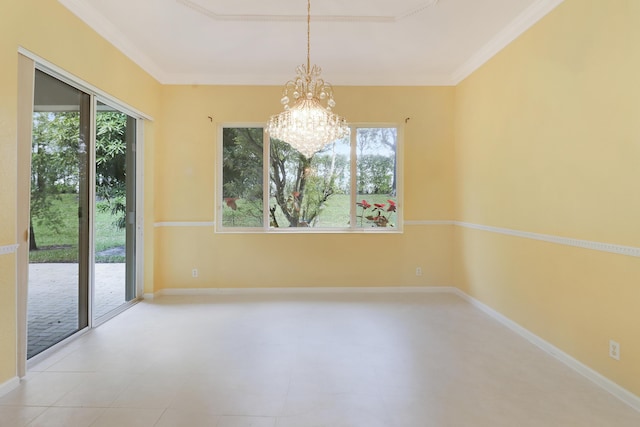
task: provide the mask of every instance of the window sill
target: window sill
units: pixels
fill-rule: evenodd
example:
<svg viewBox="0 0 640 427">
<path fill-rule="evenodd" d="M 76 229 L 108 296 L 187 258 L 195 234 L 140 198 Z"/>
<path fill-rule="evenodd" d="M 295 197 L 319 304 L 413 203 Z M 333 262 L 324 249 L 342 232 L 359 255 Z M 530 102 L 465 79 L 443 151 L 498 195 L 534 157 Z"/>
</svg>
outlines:
<svg viewBox="0 0 640 427">
<path fill-rule="evenodd" d="M 344 228 L 318 228 L 298 227 L 300 228 L 291 227 L 274 229 L 254 228 L 237 228 L 236 229 L 215 227 L 215 234 L 270 234 L 274 235 L 281 234 L 343 234 L 403 234 L 403 227 L 356 228 L 358 229 Z"/>
</svg>

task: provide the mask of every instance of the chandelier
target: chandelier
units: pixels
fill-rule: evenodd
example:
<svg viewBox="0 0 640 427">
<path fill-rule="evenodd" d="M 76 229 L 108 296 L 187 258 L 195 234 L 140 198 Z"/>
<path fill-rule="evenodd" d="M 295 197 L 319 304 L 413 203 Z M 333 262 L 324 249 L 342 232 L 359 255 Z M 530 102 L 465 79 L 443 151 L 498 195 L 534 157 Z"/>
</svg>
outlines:
<svg viewBox="0 0 640 427">
<path fill-rule="evenodd" d="M 281 102 L 284 106 L 284 111 L 279 114 L 271 116 L 267 125 L 267 129 L 270 136 L 287 143 L 307 158 L 311 157 L 326 145 L 348 134 L 349 129 L 344 118 L 334 114 L 331 110 L 335 105 L 332 86 L 321 78 L 321 68 L 316 65 L 310 66 L 310 0 L 307 0 L 308 4 L 307 13 L 307 63 L 296 67 L 296 78 L 287 82 L 284 87 Z M 289 104 L 293 97 L 293 106 Z M 326 101 L 326 107 L 322 103 Z"/>
</svg>

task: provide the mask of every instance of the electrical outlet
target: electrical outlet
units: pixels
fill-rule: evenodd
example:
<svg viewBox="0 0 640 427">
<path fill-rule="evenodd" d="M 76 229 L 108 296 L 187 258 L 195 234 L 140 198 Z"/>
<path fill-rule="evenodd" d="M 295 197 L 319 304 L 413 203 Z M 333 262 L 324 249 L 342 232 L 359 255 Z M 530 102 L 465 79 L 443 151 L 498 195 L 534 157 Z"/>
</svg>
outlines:
<svg viewBox="0 0 640 427">
<path fill-rule="evenodd" d="M 192 277 L 194 277 L 194 278 L 198 277 L 198 270 L 199 269 L 196 268 L 192 269 Z"/>
<path fill-rule="evenodd" d="M 422 269 L 421 267 L 417 267 L 415 273 L 416 276 L 422 276 L 423 272 L 422 274 Z"/>
<path fill-rule="evenodd" d="M 609 356 L 614 359 L 616 360 L 620 360 L 620 345 L 617 341 L 610 340 L 609 343 Z"/>
</svg>

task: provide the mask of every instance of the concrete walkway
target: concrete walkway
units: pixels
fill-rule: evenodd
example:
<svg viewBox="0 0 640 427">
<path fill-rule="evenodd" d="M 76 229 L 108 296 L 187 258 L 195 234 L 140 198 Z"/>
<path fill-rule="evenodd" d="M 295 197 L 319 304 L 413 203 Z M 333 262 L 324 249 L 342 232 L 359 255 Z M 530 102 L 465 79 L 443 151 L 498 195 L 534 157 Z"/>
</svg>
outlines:
<svg viewBox="0 0 640 427">
<path fill-rule="evenodd" d="M 72 334 L 78 330 L 78 264 L 68 263 L 35 263 L 29 265 L 28 314 L 27 350 L 28 358 L 35 355 Z M 98 318 L 125 303 L 125 263 L 104 263 L 95 265 L 95 286 L 94 317 Z"/>
</svg>

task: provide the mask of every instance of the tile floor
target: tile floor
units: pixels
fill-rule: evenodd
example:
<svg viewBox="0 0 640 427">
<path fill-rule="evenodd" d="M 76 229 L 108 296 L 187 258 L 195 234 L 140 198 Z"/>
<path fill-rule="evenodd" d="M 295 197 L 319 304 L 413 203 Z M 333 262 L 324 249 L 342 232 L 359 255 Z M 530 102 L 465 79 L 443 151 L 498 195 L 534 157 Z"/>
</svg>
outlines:
<svg viewBox="0 0 640 427">
<path fill-rule="evenodd" d="M 288 427 L 563 426 L 640 426 L 640 414 L 452 294 L 284 294 L 224 295 L 213 297 L 163 297 L 137 305 L 70 344 L 33 368 L 20 387 L 0 398 L 0 426 L 129 427 Z"/>
</svg>

